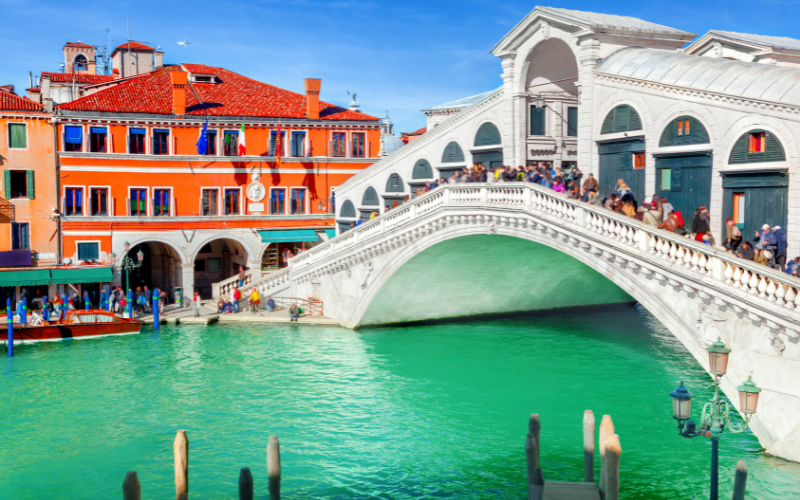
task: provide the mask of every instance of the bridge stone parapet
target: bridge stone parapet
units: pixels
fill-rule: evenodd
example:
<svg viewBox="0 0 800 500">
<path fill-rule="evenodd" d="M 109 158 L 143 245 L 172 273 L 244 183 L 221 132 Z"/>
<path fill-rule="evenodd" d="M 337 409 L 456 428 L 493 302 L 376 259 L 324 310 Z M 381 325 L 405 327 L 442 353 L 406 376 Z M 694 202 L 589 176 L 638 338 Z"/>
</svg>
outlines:
<svg viewBox="0 0 800 500">
<path fill-rule="evenodd" d="M 491 245 L 503 245 L 512 238 L 536 244 L 517 262 L 537 261 L 536 247 L 561 252 L 563 259 L 597 272 L 646 308 L 676 336 L 705 368 L 709 367 L 705 347 L 720 337 L 733 349 L 728 375 L 722 380 L 723 391 L 735 397 L 737 385 L 751 375 L 764 390 L 759 411 L 753 422 L 753 430 L 771 454 L 800 462 L 800 384 L 793 383 L 800 375 L 800 280 L 676 234 L 661 230 L 613 212 L 566 198 L 562 195 L 529 183 L 445 185 L 353 229 L 292 259 L 288 268 L 253 283 L 265 295 L 318 298 L 324 302 L 326 315 L 351 328 L 367 325 L 541 308 L 605 303 L 620 294 L 574 289 L 567 303 L 547 299 L 556 291 L 543 279 L 514 292 L 519 295 L 542 293 L 529 307 L 503 309 L 502 301 L 472 301 L 459 309 L 458 288 L 473 286 L 468 282 L 458 282 L 459 270 L 453 270 L 452 297 L 429 295 L 442 292 L 442 282 L 426 283 L 424 278 L 402 282 L 411 289 L 396 288 L 404 267 L 448 242 L 466 241 L 471 237 L 497 237 Z M 502 274 L 495 268 L 475 267 L 474 273 Z M 426 306 L 426 300 L 446 304 L 434 311 Z M 492 248 L 486 248 L 486 261 L 492 261 Z M 570 281 L 562 281 L 558 287 L 570 287 Z"/>
</svg>

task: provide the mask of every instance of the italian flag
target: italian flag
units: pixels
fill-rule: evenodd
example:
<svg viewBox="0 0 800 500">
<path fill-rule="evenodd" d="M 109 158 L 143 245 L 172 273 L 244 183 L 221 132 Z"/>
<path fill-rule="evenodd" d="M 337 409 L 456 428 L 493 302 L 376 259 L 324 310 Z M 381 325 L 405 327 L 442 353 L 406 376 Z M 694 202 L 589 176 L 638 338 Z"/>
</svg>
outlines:
<svg viewBox="0 0 800 500">
<path fill-rule="evenodd" d="M 241 129 L 239 132 L 238 139 L 237 144 L 238 142 L 238 155 L 243 157 L 246 153 L 245 136 L 245 128 L 243 120 Z"/>
</svg>

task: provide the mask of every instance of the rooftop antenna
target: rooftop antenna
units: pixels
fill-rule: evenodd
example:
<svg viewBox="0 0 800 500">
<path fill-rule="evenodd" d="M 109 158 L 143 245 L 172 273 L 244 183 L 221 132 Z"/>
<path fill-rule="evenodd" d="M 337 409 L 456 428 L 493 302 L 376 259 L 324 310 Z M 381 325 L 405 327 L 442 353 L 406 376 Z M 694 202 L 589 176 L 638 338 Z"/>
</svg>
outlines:
<svg viewBox="0 0 800 500">
<path fill-rule="evenodd" d="M 185 40 L 176 42 L 180 45 L 185 46 L 185 47 L 187 51 L 187 63 L 191 62 L 190 61 L 189 56 L 189 46 L 191 43 L 192 42 L 188 41 L 184 38 L 184 39 Z"/>
<path fill-rule="evenodd" d="M 131 58 L 131 54 L 130 52 L 131 48 L 129 17 L 126 17 L 127 31 L 127 39 L 128 59 L 130 66 L 131 64 L 130 73 L 134 72 L 133 71 L 132 69 L 133 65 L 133 62 Z M 130 76 L 128 75 L 120 75 L 123 76 Z"/>
<path fill-rule="evenodd" d="M 111 30 L 107 28 L 100 30 L 106 32 L 108 36 L 108 45 L 104 48 L 102 52 L 103 62 L 103 73 L 108 74 L 110 67 L 110 63 L 109 63 L 111 51 Z"/>
</svg>

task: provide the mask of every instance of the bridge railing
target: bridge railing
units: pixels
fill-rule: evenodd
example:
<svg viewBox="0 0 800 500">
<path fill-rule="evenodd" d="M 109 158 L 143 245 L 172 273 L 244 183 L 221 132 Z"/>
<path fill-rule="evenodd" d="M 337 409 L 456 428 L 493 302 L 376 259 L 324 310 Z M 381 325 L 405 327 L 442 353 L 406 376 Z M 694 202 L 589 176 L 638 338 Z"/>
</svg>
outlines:
<svg viewBox="0 0 800 500">
<path fill-rule="evenodd" d="M 637 220 L 606 209 L 568 198 L 564 195 L 531 183 L 496 183 L 492 184 L 464 184 L 444 185 L 350 230 L 292 259 L 288 268 L 253 283 L 265 292 L 272 288 L 286 283 L 292 275 L 303 272 L 316 264 L 360 243 L 392 232 L 443 206 L 457 206 L 464 207 L 499 206 L 546 214 L 560 219 L 569 226 L 604 236 L 624 245 L 635 247 L 654 258 L 661 259 L 703 276 L 708 276 L 727 285 L 790 309 L 800 308 L 800 280 L 784 273 L 695 241 L 690 238 L 653 227 Z M 655 277 L 677 286 L 678 282 L 657 272 Z M 697 290 L 702 297 L 705 293 L 701 290 Z M 642 269 L 646 274 L 652 270 Z"/>
</svg>

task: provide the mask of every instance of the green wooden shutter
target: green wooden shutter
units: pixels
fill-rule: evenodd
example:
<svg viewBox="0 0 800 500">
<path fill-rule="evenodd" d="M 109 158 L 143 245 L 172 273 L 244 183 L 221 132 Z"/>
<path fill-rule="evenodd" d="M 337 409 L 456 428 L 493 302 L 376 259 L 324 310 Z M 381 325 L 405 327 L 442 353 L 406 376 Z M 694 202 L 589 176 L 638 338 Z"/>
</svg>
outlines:
<svg viewBox="0 0 800 500">
<path fill-rule="evenodd" d="M 743 164 L 747 162 L 748 134 L 744 134 L 738 139 L 734 145 L 730 154 L 729 160 L 729 164 Z"/>
<path fill-rule="evenodd" d="M 660 139 L 659 146 L 662 147 L 671 146 L 675 145 L 677 123 L 677 119 L 669 123 L 664 130 Z"/>
<path fill-rule="evenodd" d="M 499 130 L 494 124 L 487 122 L 480 126 L 476 134 L 474 146 L 481 146 L 501 144 L 501 138 Z"/>
<path fill-rule="evenodd" d="M 630 119 L 630 110 L 631 112 L 630 106 L 624 105 L 622 106 L 618 106 L 615 111 L 614 123 L 613 132 L 623 132 L 628 130 Z"/>
<path fill-rule="evenodd" d="M 363 196 L 362 201 L 362 206 L 374 206 L 379 205 L 379 201 L 378 197 L 377 192 L 374 188 L 370 186 L 366 190 Z"/>
<path fill-rule="evenodd" d="M 766 155 L 765 161 L 769 162 L 778 161 L 785 161 L 785 156 L 784 151 L 780 142 L 773 134 L 766 132 L 766 142 L 765 149 Z"/>
<path fill-rule="evenodd" d="M 622 152 L 617 154 L 617 166 L 618 170 L 630 170 L 632 167 L 632 152 Z"/>
<path fill-rule="evenodd" d="M 23 149 L 27 147 L 26 126 L 23 124 L 9 124 L 9 146 L 12 148 L 21 148 Z"/>
<path fill-rule="evenodd" d="M 681 191 L 682 169 L 680 168 L 671 168 L 671 184 L 670 191 L 674 192 Z"/>
<path fill-rule="evenodd" d="M 341 217 L 356 217 L 355 208 L 353 204 L 350 200 L 345 200 L 342 207 L 340 214 Z"/>
<path fill-rule="evenodd" d="M 578 108 L 570 107 L 568 110 L 568 115 L 567 119 L 568 131 L 567 135 L 573 137 L 578 136 Z"/>
<path fill-rule="evenodd" d="M 705 144 L 710 142 L 708 133 L 706 129 L 702 123 L 698 120 L 691 118 L 691 124 L 692 130 L 691 135 L 693 144 Z"/>
<path fill-rule="evenodd" d="M 608 114 L 604 120 L 602 126 L 601 130 L 601 134 L 609 134 L 614 132 L 614 120 L 615 110 L 611 110 Z"/>
<path fill-rule="evenodd" d="M 536 136 L 545 136 L 545 114 L 546 108 L 537 108 L 534 106 L 532 106 L 530 116 L 531 130 L 530 134 Z"/>
<path fill-rule="evenodd" d="M 442 163 L 457 163 L 464 162 L 465 160 L 464 154 L 459 144 L 455 142 L 450 142 L 446 147 L 443 154 L 442 159 Z"/>
<path fill-rule="evenodd" d="M 4 195 L 5 199 L 11 199 L 12 195 L 11 186 L 11 174 L 10 170 L 5 170 L 3 175 Z"/>
<path fill-rule="evenodd" d="M 640 117 L 636 110 L 628 106 L 629 112 L 629 117 L 627 127 L 629 127 L 625 130 L 619 130 L 622 131 L 628 131 L 641 130 L 642 126 Z"/>
<path fill-rule="evenodd" d="M 432 168 L 428 161 L 424 159 L 420 159 L 415 165 L 412 174 L 412 180 L 423 179 L 429 179 L 433 178 L 433 173 Z"/>
<path fill-rule="evenodd" d="M 34 176 L 34 170 L 26 170 L 27 177 L 27 181 L 28 193 L 27 192 L 28 199 L 35 199 Z"/>
</svg>

